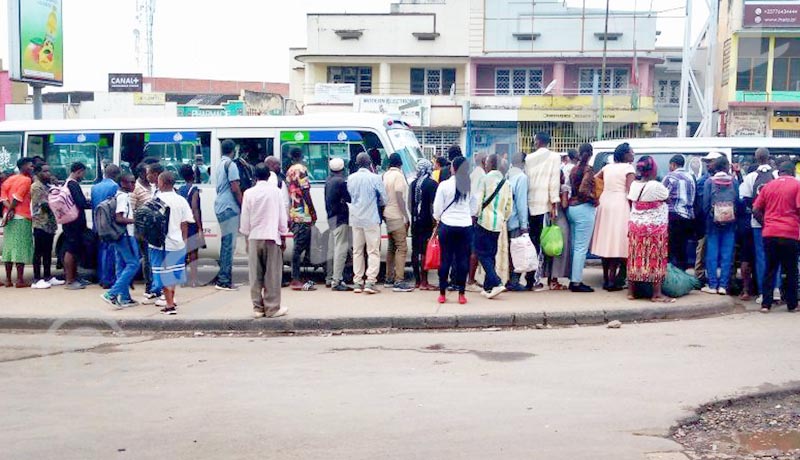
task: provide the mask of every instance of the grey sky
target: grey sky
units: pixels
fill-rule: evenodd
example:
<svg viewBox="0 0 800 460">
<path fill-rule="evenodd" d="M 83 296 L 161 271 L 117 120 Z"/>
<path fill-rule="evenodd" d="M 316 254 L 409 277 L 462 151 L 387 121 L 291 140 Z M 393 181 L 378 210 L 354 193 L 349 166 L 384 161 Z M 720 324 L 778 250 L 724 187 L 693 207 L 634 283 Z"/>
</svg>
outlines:
<svg viewBox="0 0 800 460">
<path fill-rule="evenodd" d="M 155 51 L 154 66 L 156 76 L 288 82 L 289 68 L 288 47 L 306 45 L 305 14 L 316 12 L 388 12 L 391 0 L 267 0 L 259 2 L 248 0 L 157 0 L 154 31 Z M 108 72 L 133 72 L 137 70 L 135 63 L 133 30 L 135 25 L 135 0 L 63 0 L 65 48 L 65 90 L 105 90 Z M 611 9 L 645 10 L 651 7 L 657 11 L 679 8 L 664 15 L 681 16 L 686 0 L 611 0 Z M 682 44 L 683 19 L 661 19 L 657 25 L 662 34 L 658 42 L 659 46 L 678 46 Z M 3 31 L 0 35 L 0 59 L 7 63 L 8 53 L 8 36 Z M 5 31 L 7 22 L 7 0 L 0 0 L 0 30 Z M 698 6 L 694 29 L 698 29 L 707 10 Z M 588 8 L 605 8 L 605 0 L 585 0 Z M 584 0 L 567 0 L 568 5 L 580 6 Z"/>
</svg>

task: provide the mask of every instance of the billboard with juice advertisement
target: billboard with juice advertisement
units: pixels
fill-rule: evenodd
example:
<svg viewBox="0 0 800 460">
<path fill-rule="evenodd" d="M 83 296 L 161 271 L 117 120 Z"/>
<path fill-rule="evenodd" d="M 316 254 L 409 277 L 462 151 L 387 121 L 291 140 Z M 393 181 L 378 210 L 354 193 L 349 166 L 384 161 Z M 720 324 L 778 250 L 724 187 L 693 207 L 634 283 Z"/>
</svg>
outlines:
<svg viewBox="0 0 800 460">
<path fill-rule="evenodd" d="M 58 86 L 63 86 L 63 40 L 62 17 L 62 0 L 8 0 L 9 10 L 9 39 L 11 80 Z"/>
</svg>

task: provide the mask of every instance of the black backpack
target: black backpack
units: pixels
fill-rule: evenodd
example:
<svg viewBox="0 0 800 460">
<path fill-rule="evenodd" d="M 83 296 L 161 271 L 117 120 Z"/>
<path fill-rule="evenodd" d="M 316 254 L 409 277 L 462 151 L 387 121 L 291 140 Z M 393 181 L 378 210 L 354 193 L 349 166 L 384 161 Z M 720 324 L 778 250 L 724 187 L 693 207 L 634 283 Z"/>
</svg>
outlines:
<svg viewBox="0 0 800 460">
<path fill-rule="evenodd" d="M 163 201 L 158 198 L 154 198 L 148 201 L 134 212 L 135 229 L 138 235 L 151 246 L 162 248 L 164 247 L 168 228 L 170 213 L 170 209 Z"/>
<path fill-rule="evenodd" d="M 254 168 L 243 158 L 239 157 L 231 161 L 237 166 L 239 174 L 239 185 L 242 193 L 256 184 Z M 228 176 L 228 169 L 231 163 L 227 164 L 225 169 L 226 173 L 226 179 Z"/>
<path fill-rule="evenodd" d="M 94 228 L 100 240 L 104 242 L 114 242 L 118 241 L 127 234 L 127 230 L 126 225 L 122 225 L 116 222 L 117 197 L 111 197 L 101 202 L 96 209 L 94 216 Z"/>
<path fill-rule="evenodd" d="M 770 182 L 774 179 L 774 169 L 770 169 L 767 171 L 763 171 L 757 170 L 757 175 L 753 185 L 753 198 L 753 203 L 765 185 Z"/>
</svg>

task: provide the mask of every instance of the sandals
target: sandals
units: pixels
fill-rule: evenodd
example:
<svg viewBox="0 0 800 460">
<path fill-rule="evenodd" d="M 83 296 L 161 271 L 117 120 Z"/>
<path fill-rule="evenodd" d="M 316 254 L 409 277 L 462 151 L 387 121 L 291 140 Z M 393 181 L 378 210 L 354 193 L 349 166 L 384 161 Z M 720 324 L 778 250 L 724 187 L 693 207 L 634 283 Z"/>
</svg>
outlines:
<svg viewBox="0 0 800 460">
<path fill-rule="evenodd" d="M 557 282 L 551 282 L 549 285 L 549 290 L 554 291 L 565 291 L 569 290 L 569 287 L 561 284 L 556 281 Z"/>
<path fill-rule="evenodd" d="M 676 299 L 675 298 L 665 297 L 653 297 L 652 299 L 651 297 L 651 302 L 658 303 L 675 303 Z"/>
</svg>

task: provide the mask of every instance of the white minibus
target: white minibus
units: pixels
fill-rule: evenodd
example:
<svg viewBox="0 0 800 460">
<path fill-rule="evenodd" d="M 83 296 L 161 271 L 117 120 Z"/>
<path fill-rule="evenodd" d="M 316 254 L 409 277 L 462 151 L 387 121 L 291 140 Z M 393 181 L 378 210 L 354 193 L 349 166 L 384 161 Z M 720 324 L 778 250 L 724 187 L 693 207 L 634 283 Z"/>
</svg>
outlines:
<svg viewBox="0 0 800 460">
<path fill-rule="evenodd" d="M 312 237 L 311 265 L 320 265 L 326 261 L 328 223 L 325 211 L 324 184 L 328 174 L 328 161 L 333 158 L 342 158 L 352 171 L 357 153 L 378 151 L 382 160 L 381 169 L 386 169 L 390 153 L 399 152 L 403 159 L 403 170 L 410 182 L 415 174 L 417 161 L 422 154 L 420 145 L 408 125 L 399 120 L 378 114 L 331 113 L 286 117 L 189 117 L 138 119 L 93 119 L 0 122 L 0 172 L 12 172 L 20 156 L 41 156 L 46 160 L 55 176 L 61 181 L 67 178 L 71 163 L 79 161 L 87 165 L 87 174 L 82 185 L 87 195 L 91 186 L 101 180 L 104 165 L 114 163 L 129 171 L 146 158 L 155 158 L 168 170 L 177 173 L 182 164 L 192 164 L 202 171 L 201 195 L 203 219 L 207 248 L 201 251 L 201 258 L 218 258 L 220 242 L 219 227 L 214 214 L 215 186 L 215 169 L 220 160 L 220 142 L 229 138 L 237 144 L 238 154 L 254 165 L 268 156 L 278 156 L 286 170 L 290 150 L 297 148 L 302 150 L 312 183 L 312 197 L 318 217 Z M 237 246 L 237 255 L 243 255 L 245 246 L 241 240 Z M 285 252 L 287 259 L 291 258 L 291 248 Z"/>
</svg>

